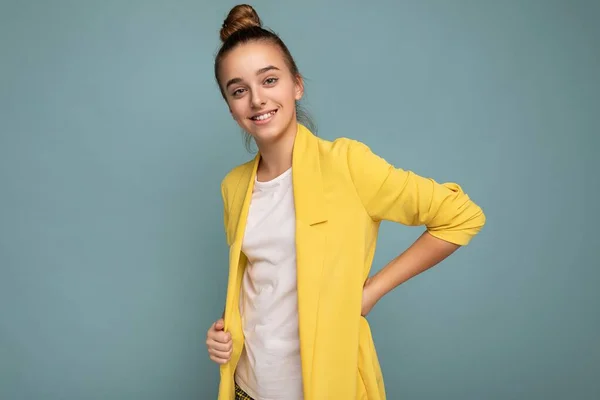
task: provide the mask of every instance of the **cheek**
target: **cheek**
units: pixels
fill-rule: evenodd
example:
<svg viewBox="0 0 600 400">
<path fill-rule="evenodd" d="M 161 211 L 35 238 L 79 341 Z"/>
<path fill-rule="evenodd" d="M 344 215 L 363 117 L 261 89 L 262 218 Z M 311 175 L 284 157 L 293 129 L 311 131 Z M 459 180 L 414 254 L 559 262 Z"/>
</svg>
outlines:
<svg viewBox="0 0 600 400">
<path fill-rule="evenodd" d="M 241 104 L 241 102 L 234 102 L 229 104 L 229 109 L 234 119 L 239 120 L 244 118 L 245 113 L 244 108 Z"/>
<path fill-rule="evenodd" d="M 290 105 L 294 105 L 296 101 L 296 94 L 293 88 L 294 87 L 285 87 L 287 88 L 282 88 L 282 89 L 278 94 L 279 102 L 289 107 Z"/>
</svg>

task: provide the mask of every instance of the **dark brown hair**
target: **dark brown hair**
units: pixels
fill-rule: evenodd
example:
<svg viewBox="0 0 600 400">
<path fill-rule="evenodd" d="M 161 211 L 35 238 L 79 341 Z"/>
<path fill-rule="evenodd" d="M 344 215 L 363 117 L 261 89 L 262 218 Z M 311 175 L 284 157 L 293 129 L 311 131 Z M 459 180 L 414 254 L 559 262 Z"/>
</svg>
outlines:
<svg viewBox="0 0 600 400">
<path fill-rule="evenodd" d="M 292 75 L 295 79 L 302 78 L 294 59 L 291 54 L 288 48 L 276 33 L 268 29 L 263 28 L 262 23 L 258 15 L 252 6 L 245 4 L 241 4 L 232 8 L 224 22 L 220 31 L 220 37 L 222 44 L 215 59 L 214 70 L 216 80 L 223 98 L 226 99 L 226 97 L 219 79 L 220 65 L 224 57 L 232 50 L 238 46 L 249 42 L 260 41 L 273 44 L 281 50 L 284 60 Z M 298 121 L 312 131 L 316 133 L 316 126 L 306 112 L 297 102 L 296 105 L 296 112 Z M 251 137 L 246 134 L 246 147 L 249 148 Z"/>
</svg>

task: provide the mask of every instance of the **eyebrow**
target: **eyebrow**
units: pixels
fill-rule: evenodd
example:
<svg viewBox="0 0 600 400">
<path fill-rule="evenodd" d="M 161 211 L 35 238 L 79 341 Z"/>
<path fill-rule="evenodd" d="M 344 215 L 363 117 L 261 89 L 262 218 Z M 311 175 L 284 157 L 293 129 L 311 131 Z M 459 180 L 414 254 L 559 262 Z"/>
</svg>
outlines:
<svg viewBox="0 0 600 400">
<path fill-rule="evenodd" d="M 257 70 L 256 74 L 257 76 L 269 71 L 274 70 L 275 70 L 279 71 L 280 69 L 272 65 Z M 231 85 L 236 84 L 242 82 L 242 78 L 233 78 L 227 82 L 226 87 L 227 88 Z"/>
</svg>

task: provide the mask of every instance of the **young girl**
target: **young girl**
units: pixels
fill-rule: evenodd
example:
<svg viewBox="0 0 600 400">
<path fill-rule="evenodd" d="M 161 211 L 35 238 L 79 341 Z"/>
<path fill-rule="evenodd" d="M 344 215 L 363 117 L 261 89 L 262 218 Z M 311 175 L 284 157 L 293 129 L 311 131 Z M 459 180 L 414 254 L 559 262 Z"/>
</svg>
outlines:
<svg viewBox="0 0 600 400">
<path fill-rule="evenodd" d="M 238 5 L 231 10 L 221 29 L 222 46 L 215 60 L 215 75 L 223 97 L 233 118 L 256 143 L 259 152 L 253 160 L 231 170 L 223 180 L 224 224 L 229 247 L 229 277 L 224 315 L 209 328 L 206 341 L 210 358 L 220 365 L 219 399 L 345 400 L 356 399 L 385 400 L 383 378 L 366 315 L 383 296 L 402 283 L 442 261 L 479 232 L 486 220 L 482 211 L 455 183 L 442 184 L 392 166 L 360 142 L 345 138 L 329 141 L 317 138 L 305 124 L 298 121 L 297 104 L 303 95 L 303 80 L 288 49 L 276 34 L 261 27 L 261 20 L 250 5 Z M 379 226 L 383 219 L 411 226 L 422 225 L 427 229 L 415 243 L 369 279 Z"/>
</svg>

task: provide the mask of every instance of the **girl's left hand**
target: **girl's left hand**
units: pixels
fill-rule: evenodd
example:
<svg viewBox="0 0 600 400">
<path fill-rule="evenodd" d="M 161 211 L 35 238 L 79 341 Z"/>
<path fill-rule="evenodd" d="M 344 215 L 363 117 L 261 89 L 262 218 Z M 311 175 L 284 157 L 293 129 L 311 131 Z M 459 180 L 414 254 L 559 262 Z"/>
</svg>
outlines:
<svg viewBox="0 0 600 400">
<path fill-rule="evenodd" d="M 365 318 L 375 305 L 379 299 L 379 297 L 376 292 L 375 287 L 373 284 L 372 277 L 369 277 L 366 281 L 363 287 L 362 299 L 361 314 Z"/>
</svg>

